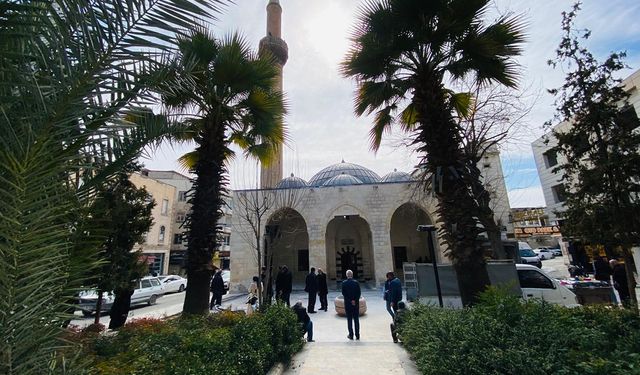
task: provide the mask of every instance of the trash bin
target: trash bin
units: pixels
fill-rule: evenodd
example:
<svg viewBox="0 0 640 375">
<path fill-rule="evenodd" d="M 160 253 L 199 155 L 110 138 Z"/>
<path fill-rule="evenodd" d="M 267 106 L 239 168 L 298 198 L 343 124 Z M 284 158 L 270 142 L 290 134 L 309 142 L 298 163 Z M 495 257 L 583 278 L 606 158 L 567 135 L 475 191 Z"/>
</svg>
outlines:
<svg viewBox="0 0 640 375">
<path fill-rule="evenodd" d="M 576 295 L 578 302 L 583 305 L 598 304 L 611 304 L 615 302 L 612 300 L 613 292 L 612 287 L 605 283 L 585 282 L 573 284 L 573 290 Z"/>
</svg>

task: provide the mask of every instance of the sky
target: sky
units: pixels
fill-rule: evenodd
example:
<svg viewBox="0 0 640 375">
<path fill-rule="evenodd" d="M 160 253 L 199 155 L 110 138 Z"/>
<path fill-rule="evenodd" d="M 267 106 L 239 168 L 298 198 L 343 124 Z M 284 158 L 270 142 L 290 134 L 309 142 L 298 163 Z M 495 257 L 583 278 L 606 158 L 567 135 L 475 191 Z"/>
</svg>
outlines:
<svg viewBox="0 0 640 375">
<path fill-rule="evenodd" d="M 401 144 L 402 134 L 390 134 L 376 154 L 370 150 L 368 133 L 372 123 L 372 118 L 354 116 L 353 112 L 354 82 L 340 75 L 338 66 L 350 47 L 349 37 L 361 0 L 280 0 L 282 8 L 282 35 L 289 48 L 289 59 L 284 68 L 284 89 L 289 105 L 289 112 L 285 120 L 288 131 L 288 141 L 284 149 L 283 176 L 294 174 L 307 180 L 324 167 L 344 161 L 362 165 L 382 176 L 394 170 L 411 172 L 418 159 L 411 149 Z M 502 164 L 511 207 L 540 207 L 545 205 L 530 143 L 545 133 L 543 124 L 554 117 L 553 97 L 545 90 L 561 86 L 564 73 L 547 65 L 547 60 L 554 58 L 556 48 L 561 38 L 561 12 L 570 9 L 574 2 L 561 0 L 496 0 L 492 7 L 491 15 L 509 12 L 522 16 L 526 26 L 527 41 L 523 46 L 524 53 L 516 60 L 520 66 L 520 88 L 526 89 L 532 108 L 508 142 L 501 149 Z M 640 0 L 584 0 L 576 22 L 578 27 L 590 29 L 593 35 L 585 44 L 597 58 L 603 59 L 613 51 L 626 51 L 629 68 L 621 73 L 621 79 L 640 68 Z M 266 0 L 236 0 L 236 4 L 228 4 L 217 20 L 212 20 L 212 28 L 220 37 L 238 31 L 257 49 L 259 40 L 266 34 Z M 148 169 L 184 171 L 176 161 L 180 155 L 193 149 L 193 144 L 164 145 L 143 162 Z M 238 154 L 229 164 L 232 189 L 256 187 L 257 163 Z"/>
</svg>

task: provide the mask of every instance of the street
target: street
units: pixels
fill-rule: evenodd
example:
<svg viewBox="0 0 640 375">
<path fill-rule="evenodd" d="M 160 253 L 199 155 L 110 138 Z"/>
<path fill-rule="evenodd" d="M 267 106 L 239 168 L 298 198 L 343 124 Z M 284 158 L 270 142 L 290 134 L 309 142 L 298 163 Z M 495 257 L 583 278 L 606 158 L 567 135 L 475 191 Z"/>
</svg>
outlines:
<svg viewBox="0 0 640 375">
<path fill-rule="evenodd" d="M 159 298 L 156 304 L 151 306 L 145 304 L 132 307 L 129 313 L 128 322 L 132 319 L 147 318 L 162 318 L 181 313 L 186 292 L 176 293 L 167 294 Z M 245 294 L 231 294 L 227 293 L 223 298 L 222 308 L 234 310 L 244 308 Z M 95 319 L 95 315 L 88 317 L 83 317 L 81 311 L 75 311 L 76 319 L 72 320 L 70 324 L 79 327 L 83 328 L 93 323 Z M 103 313 L 100 319 L 100 323 L 108 327 L 110 319 L 108 313 Z"/>
</svg>

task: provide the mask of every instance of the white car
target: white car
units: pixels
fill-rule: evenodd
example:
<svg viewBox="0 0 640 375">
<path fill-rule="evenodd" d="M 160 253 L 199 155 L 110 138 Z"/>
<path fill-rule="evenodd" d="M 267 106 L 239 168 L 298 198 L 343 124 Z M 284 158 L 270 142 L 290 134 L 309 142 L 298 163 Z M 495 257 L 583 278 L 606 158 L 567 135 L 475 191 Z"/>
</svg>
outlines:
<svg viewBox="0 0 640 375">
<path fill-rule="evenodd" d="M 178 275 L 163 275 L 158 277 L 164 287 L 165 293 L 178 292 L 182 292 L 186 289 L 187 285 L 187 279 L 182 277 Z"/>
<path fill-rule="evenodd" d="M 532 265 L 516 264 L 516 268 L 520 285 L 522 291 L 522 295 L 525 300 L 530 299 L 540 299 L 550 303 L 562 305 L 568 307 L 575 307 L 580 305 L 575 294 L 569 289 L 558 281 L 552 278 L 540 269 Z"/>
<path fill-rule="evenodd" d="M 547 248 L 538 248 L 533 250 L 536 255 L 542 260 L 552 259 L 556 257 L 555 256 L 552 250 Z"/>
<path fill-rule="evenodd" d="M 223 270 L 220 272 L 222 272 L 221 276 L 222 276 L 224 284 L 224 290 L 228 292 L 230 285 L 230 274 L 231 276 L 230 270 Z"/>
<path fill-rule="evenodd" d="M 157 302 L 157 298 L 161 296 L 165 293 L 164 289 L 160 281 L 157 277 L 145 277 L 134 282 L 135 288 L 131 298 L 131 306 L 145 304 L 153 305 Z M 89 316 L 95 312 L 98 298 L 97 290 L 80 291 L 77 308 L 82 312 L 84 316 Z M 109 312 L 115 298 L 113 292 L 104 292 L 102 298 L 101 312 Z"/>
</svg>

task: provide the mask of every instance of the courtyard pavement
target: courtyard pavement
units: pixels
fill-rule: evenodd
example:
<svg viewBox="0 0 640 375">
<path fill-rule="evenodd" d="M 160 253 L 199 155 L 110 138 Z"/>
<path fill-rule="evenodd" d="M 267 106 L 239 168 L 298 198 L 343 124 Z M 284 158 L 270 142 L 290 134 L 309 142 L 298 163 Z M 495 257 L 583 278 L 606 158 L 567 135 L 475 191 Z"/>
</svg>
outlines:
<svg viewBox="0 0 640 375">
<path fill-rule="evenodd" d="M 329 308 L 327 312 L 319 311 L 315 314 L 309 314 L 313 323 L 314 338 L 315 342 L 306 343 L 302 351 L 295 355 L 289 367 L 284 370 L 284 374 L 326 374 L 347 373 L 351 375 L 364 374 L 368 375 L 381 374 L 420 374 L 406 351 L 400 344 L 393 343 L 390 332 L 391 317 L 388 313 L 380 291 L 368 290 L 363 290 L 362 294 L 367 302 L 367 313 L 360 317 L 360 328 L 361 340 L 347 340 L 347 319 L 336 314 L 333 301 L 340 293 L 333 291 L 328 294 Z M 294 291 L 291 296 L 291 304 L 301 299 L 305 308 L 307 305 L 307 293 Z M 316 304 L 316 310 L 320 307 L 319 299 Z"/>
</svg>

